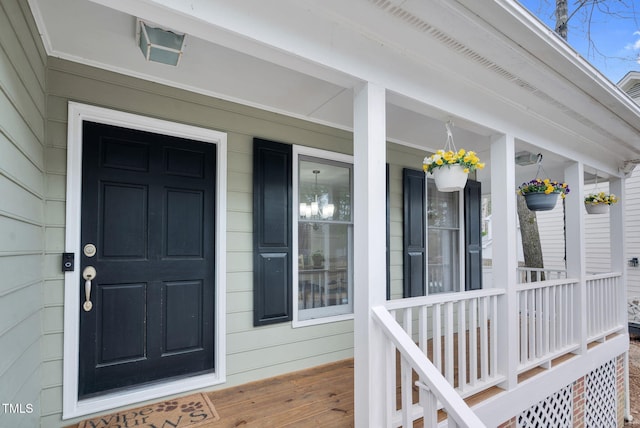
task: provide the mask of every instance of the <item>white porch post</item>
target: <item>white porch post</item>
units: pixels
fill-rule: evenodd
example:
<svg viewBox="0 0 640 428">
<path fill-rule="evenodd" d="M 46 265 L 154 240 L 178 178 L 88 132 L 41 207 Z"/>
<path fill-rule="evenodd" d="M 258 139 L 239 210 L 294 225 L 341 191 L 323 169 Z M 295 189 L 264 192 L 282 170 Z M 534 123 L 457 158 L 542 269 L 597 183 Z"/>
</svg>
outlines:
<svg viewBox="0 0 640 428">
<path fill-rule="evenodd" d="M 625 230 L 625 207 L 626 203 L 625 186 L 625 179 L 621 178 L 612 178 L 609 183 L 609 193 L 613 193 L 620 199 L 618 203 L 611 205 L 610 212 L 611 271 L 615 272 L 620 272 L 622 276 L 621 281 L 622 285 L 619 297 L 618 295 L 620 308 L 619 315 L 621 317 L 619 321 L 625 325 L 628 324 L 626 287 L 627 281 L 627 260 Z"/>
<path fill-rule="evenodd" d="M 609 184 L 609 193 L 613 193 L 620 199 L 617 204 L 613 204 L 610 209 L 611 272 L 621 272 L 621 285 L 618 297 L 620 310 L 618 311 L 619 321 L 624 326 L 628 326 L 627 297 L 627 258 L 625 234 L 625 225 L 626 219 L 624 214 L 626 210 L 625 178 L 611 178 Z M 628 421 L 634 420 L 631 414 L 630 402 L 629 379 L 629 353 L 627 350 L 624 359 L 625 407 L 624 414 L 625 420 Z"/>
<path fill-rule="evenodd" d="M 379 425 L 385 419 L 385 407 L 384 362 L 383 357 L 385 353 L 383 332 L 374 324 L 371 307 L 384 304 L 386 296 L 386 236 L 384 232 L 386 227 L 385 192 L 386 133 L 385 88 L 371 83 L 366 83 L 355 89 L 354 104 L 354 250 L 355 257 L 354 282 L 355 295 L 354 312 L 355 316 L 354 333 L 354 414 L 356 427 L 370 427 Z"/>
<path fill-rule="evenodd" d="M 578 353 L 585 353 L 587 349 L 587 308 L 585 246 L 584 167 L 581 162 L 574 162 L 565 169 L 565 180 L 569 185 L 571 191 L 565 199 L 565 247 L 567 274 L 568 278 L 575 278 L 579 280 L 577 293 L 574 297 L 575 301 L 574 310 L 574 333 L 579 341 L 580 346 Z"/>
<path fill-rule="evenodd" d="M 506 293 L 500 298 L 497 323 L 498 333 L 498 371 L 506 376 L 506 380 L 501 387 L 511 389 L 517 386 L 517 372 L 519 343 L 518 338 L 518 330 L 517 297 L 515 288 L 517 269 L 517 210 L 515 178 L 515 147 L 513 135 L 497 135 L 492 138 L 491 147 L 491 184 L 492 223 L 498 227 L 492 227 L 493 247 L 493 288 L 504 288 Z"/>
</svg>

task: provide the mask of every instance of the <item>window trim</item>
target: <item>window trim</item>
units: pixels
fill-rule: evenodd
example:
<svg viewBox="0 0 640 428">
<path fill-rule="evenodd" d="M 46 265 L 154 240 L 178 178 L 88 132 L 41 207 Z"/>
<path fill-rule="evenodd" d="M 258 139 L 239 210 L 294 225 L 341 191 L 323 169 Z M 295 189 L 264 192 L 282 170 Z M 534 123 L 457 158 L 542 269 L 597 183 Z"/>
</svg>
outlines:
<svg viewBox="0 0 640 428">
<path fill-rule="evenodd" d="M 293 213 L 292 218 L 292 253 L 297 259 L 298 249 L 299 198 L 299 187 L 298 183 L 299 177 L 299 164 L 300 156 L 317 158 L 324 160 L 346 163 L 354 166 L 353 156 L 336 152 L 303 146 L 293 145 L 292 168 L 292 209 Z M 298 263 L 292 263 L 292 327 L 296 328 L 354 319 L 353 311 L 347 314 L 342 314 L 303 320 L 299 320 L 299 310 L 298 301 L 299 297 L 298 268 Z M 352 197 L 352 219 L 354 219 L 355 203 L 355 194 Z M 351 224 L 355 227 L 354 221 L 352 220 Z M 352 293 L 354 301 L 356 296 Z M 344 224 L 343 221 L 338 224 Z"/>
</svg>

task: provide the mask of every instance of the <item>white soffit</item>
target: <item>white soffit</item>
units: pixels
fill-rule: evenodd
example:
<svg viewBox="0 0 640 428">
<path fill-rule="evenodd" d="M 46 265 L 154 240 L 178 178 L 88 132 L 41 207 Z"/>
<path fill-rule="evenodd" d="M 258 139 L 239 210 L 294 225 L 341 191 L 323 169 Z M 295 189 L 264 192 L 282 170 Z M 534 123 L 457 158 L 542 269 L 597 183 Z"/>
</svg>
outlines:
<svg viewBox="0 0 640 428">
<path fill-rule="evenodd" d="M 363 80 L 379 83 L 396 93 L 398 100 L 409 93 L 417 102 L 432 105 L 434 111 L 453 111 L 467 119 L 480 135 L 489 135 L 488 127 L 502 131 L 526 129 L 532 119 L 542 121 L 550 138 L 557 134 L 577 151 L 583 140 L 599 151 L 603 145 L 613 147 L 621 158 L 640 157 L 640 119 L 638 107 L 626 106 L 613 86 L 600 82 L 601 75 L 590 76 L 581 58 L 571 61 L 555 46 L 513 0 L 498 0 L 481 5 L 472 0 L 426 2 L 419 0 L 280 0 L 275 3 L 253 0 L 229 1 L 220 0 L 92 0 L 29 0 L 41 16 L 37 23 L 50 39 L 49 54 L 178 87 L 350 130 L 352 119 L 351 88 Z M 128 41 L 133 36 L 135 15 L 189 34 L 184 60 L 177 68 L 143 62 L 135 44 Z M 405 120 L 404 126 L 389 124 L 389 138 L 401 142 L 414 142 L 423 121 L 411 125 Z M 576 71 L 575 82 L 563 76 Z M 88 40 L 93 31 L 100 38 Z M 412 110 L 418 114 L 430 108 Z M 531 112 L 531 120 L 521 113 Z M 597 96 L 584 89 L 599 92 Z M 434 119 L 447 120 L 435 114 Z"/>
</svg>

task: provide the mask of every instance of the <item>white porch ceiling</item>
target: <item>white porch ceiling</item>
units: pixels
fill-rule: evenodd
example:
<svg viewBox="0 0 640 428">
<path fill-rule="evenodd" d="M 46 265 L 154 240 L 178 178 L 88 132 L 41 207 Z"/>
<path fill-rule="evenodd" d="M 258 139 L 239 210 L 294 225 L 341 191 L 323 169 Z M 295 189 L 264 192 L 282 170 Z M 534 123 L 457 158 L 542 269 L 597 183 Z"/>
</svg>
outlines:
<svg viewBox="0 0 640 428">
<path fill-rule="evenodd" d="M 613 170 L 613 164 L 640 157 L 640 110 L 607 80 L 580 59 L 511 0 L 480 2 L 473 0 L 444 1 L 390 0 L 282 0 L 266 2 L 259 0 L 29 0 L 49 55 L 54 56 L 208 95 L 348 130 L 352 128 L 353 87 L 368 80 L 388 87 L 387 137 L 390 141 L 431 150 L 441 147 L 445 139 L 444 121 L 453 118 L 456 145 L 486 153 L 491 135 L 513 131 L 522 147 L 545 153 L 545 169 L 561 168 L 564 161 L 582 153 L 609 160 L 596 167 Z M 145 61 L 135 42 L 135 22 L 138 17 L 187 34 L 185 53 L 178 68 Z M 531 120 L 543 125 L 531 129 Z"/>
</svg>

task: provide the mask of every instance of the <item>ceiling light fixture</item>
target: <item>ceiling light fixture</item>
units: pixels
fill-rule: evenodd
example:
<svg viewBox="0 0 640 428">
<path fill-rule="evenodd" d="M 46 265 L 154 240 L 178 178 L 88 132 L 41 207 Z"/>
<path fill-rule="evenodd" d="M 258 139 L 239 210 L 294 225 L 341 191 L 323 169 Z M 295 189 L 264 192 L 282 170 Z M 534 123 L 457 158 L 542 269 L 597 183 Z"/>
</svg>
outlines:
<svg viewBox="0 0 640 428">
<path fill-rule="evenodd" d="M 515 163 L 520 166 L 524 166 L 536 164 L 541 154 L 535 154 L 525 150 L 526 151 L 520 151 L 515 154 Z"/>
<path fill-rule="evenodd" d="M 180 33 L 162 28 L 138 19 L 136 35 L 138 44 L 146 60 L 174 66 L 177 66 L 182 56 L 185 42 L 185 34 Z"/>
<path fill-rule="evenodd" d="M 334 204 L 325 204 L 321 207 L 318 201 L 318 186 L 317 182 L 318 178 L 319 170 L 313 170 L 313 174 L 315 175 L 315 199 L 310 204 L 304 203 L 300 203 L 299 212 L 301 217 L 308 218 L 319 217 L 323 219 L 327 219 L 333 217 L 335 209 Z"/>
</svg>

